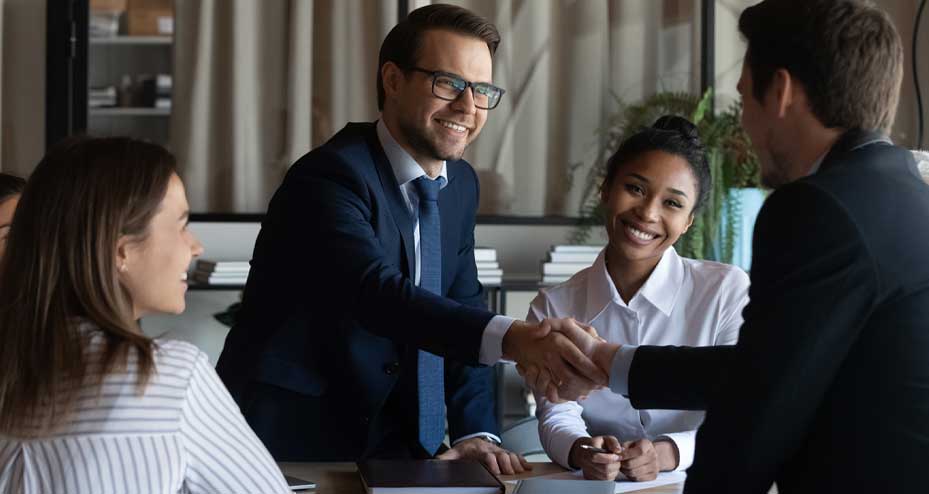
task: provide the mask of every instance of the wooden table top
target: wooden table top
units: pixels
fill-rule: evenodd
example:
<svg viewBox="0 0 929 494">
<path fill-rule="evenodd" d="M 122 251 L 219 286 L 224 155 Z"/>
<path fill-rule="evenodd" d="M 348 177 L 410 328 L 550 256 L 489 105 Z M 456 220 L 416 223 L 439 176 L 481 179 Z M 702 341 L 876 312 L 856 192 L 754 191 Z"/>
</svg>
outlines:
<svg viewBox="0 0 929 494">
<path fill-rule="evenodd" d="M 365 494 L 354 463 L 279 463 L 280 468 L 285 474 L 311 481 L 317 483 L 317 489 L 313 491 L 305 491 L 312 494 Z M 504 482 L 507 489 L 507 494 L 511 492 L 515 484 L 505 482 L 509 480 L 515 480 L 556 473 L 565 471 L 559 466 L 552 463 L 532 463 L 534 469 L 526 474 L 510 476 L 500 476 L 500 480 Z M 636 492 L 643 494 L 681 494 L 684 484 L 673 484 L 666 486 L 653 488 Z"/>
</svg>

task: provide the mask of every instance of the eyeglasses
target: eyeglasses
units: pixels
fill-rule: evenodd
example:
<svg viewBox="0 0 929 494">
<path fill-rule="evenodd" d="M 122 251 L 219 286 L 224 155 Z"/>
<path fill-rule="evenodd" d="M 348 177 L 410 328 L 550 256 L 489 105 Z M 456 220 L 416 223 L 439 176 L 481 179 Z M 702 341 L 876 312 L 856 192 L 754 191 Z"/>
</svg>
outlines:
<svg viewBox="0 0 929 494">
<path fill-rule="evenodd" d="M 506 90 L 487 83 L 467 81 L 455 74 L 439 71 L 431 71 L 417 67 L 412 67 L 411 70 L 428 74 L 433 78 L 432 89 L 433 95 L 443 100 L 454 101 L 469 87 L 471 87 L 475 106 L 480 109 L 489 110 L 494 109 L 499 103 Z"/>
</svg>

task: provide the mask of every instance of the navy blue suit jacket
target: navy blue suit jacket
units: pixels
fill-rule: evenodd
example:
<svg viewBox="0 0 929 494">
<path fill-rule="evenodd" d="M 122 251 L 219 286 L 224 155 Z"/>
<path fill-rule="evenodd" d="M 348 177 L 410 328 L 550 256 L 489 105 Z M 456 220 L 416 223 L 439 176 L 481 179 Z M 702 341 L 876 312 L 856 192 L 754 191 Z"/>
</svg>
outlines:
<svg viewBox="0 0 929 494">
<path fill-rule="evenodd" d="M 348 460 L 363 457 L 378 440 L 384 425 L 378 418 L 410 352 L 422 348 L 445 358 L 446 403 L 451 439 L 477 432 L 498 432 L 493 403 L 492 369 L 478 366 L 480 344 L 485 326 L 494 315 L 486 310 L 474 259 L 474 226 L 479 193 L 476 174 L 466 161 L 448 161 L 448 183 L 439 196 L 442 239 L 442 296 L 435 295 L 414 285 L 413 220 L 372 123 L 353 123 L 294 163 L 272 199 L 256 243 L 240 314 L 226 341 L 216 369 L 241 407 L 246 408 L 249 388 L 255 381 L 302 394 L 302 418 L 315 423 L 304 436 L 292 439 L 305 445 L 301 459 Z M 274 424 L 275 433 L 292 434 L 291 423 Z M 416 401 L 410 402 L 409 413 L 416 414 Z"/>
</svg>

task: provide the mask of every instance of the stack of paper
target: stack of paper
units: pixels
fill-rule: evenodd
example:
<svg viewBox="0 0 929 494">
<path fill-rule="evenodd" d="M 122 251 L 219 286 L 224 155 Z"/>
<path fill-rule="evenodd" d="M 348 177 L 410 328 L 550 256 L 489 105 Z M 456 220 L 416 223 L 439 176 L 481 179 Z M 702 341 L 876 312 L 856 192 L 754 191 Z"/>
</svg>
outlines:
<svg viewBox="0 0 929 494">
<path fill-rule="evenodd" d="M 662 492 L 682 492 L 684 483 L 687 477 L 685 472 L 676 471 L 659 473 L 656 479 L 649 481 L 634 482 L 623 478 L 612 481 L 604 481 L 584 480 L 582 472 L 577 471 L 546 475 L 518 481 L 512 494 L 545 494 L 550 493 L 579 494 L 609 494 L 635 492 L 667 486 Z"/>
<path fill-rule="evenodd" d="M 557 245 L 552 247 L 547 261 L 542 263 L 542 284 L 553 284 L 562 283 L 578 272 L 592 265 L 604 246 L 600 245 Z"/>
<path fill-rule="evenodd" d="M 213 285 L 245 285 L 249 273 L 250 265 L 249 261 L 222 261 L 198 260 L 195 269 L 192 274 L 191 278 L 194 282 Z"/>
<path fill-rule="evenodd" d="M 478 247 L 474 249 L 475 260 L 477 268 L 479 282 L 484 285 L 499 285 L 502 281 L 503 272 L 498 263 L 495 249 L 484 247 Z"/>
</svg>

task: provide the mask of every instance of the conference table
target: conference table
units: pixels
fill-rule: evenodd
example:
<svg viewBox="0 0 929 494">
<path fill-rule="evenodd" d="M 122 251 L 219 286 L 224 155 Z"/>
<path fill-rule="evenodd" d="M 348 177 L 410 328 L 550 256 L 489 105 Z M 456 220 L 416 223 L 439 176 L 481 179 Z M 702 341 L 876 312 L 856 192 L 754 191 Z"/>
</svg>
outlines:
<svg viewBox="0 0 929 494">
<path fill-rule="evenodd" d="M 291 463 L 283 462 L 278 464 L 281 469 L 285 474 L 313 481 L 317 484 L 317 489 L 313 491 L 305 491 L 312 494 L 364 494 L 364 489 L 357 473 L 357 466 L 353 463 Z M 554 463 L 533 463 L 533 470 L 525 474 L 499 477 L 507 489 L 507 493 L 511 493 L 516 484 L 505 481 L 529 478 L 542 475 L 552 474 L 566 471 Z M 683 484 L 679 483 L 637 491 L 642 494 L 680 494 L 683 490 Z"/>
</svg>

